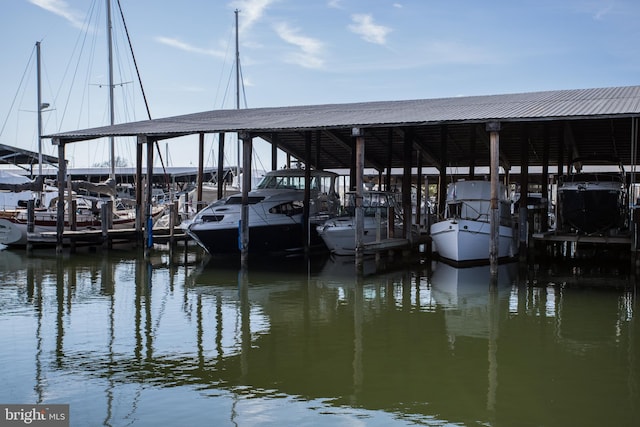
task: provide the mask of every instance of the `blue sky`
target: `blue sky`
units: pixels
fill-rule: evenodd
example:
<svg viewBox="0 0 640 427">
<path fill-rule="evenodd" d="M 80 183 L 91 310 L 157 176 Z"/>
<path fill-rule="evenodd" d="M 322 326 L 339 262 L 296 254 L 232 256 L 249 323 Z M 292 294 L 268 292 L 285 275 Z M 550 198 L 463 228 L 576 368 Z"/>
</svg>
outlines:
<svg viewBox="0 0 640 427">
<path fill-rule="evenodd" d="M 239 9 L 241 66 L 244 85 L 241 107 L 259 107 L 427 98 L 634 85 L 640 83 L 639 35 L 640 3 L 635 0 L 520 0 L 516 1 L 410 0 L 120 0 L 132 41 L 152 117 L 156 118 L 236 106 L 233 73 L 234 49 L 234 9 Z M 3 0 L 0 21 L 3 59 L 0 90 L 0 143 L 37 150 L 34 44 L 42 42 L 42 100 L 52 105 L 43 115 L 45 133 L 108 125 L 105 0 Z M 116 111 L 116 123 L 147 119 L 115 0 L 113 4 Z M 161 144 L 166 165 L 197 165 L 197 136 Z M 71 145 L 67 151 L 72 167 L 87 167 L 108 158 L 108 144 L 96 141 Z M 135 164 L 134 144 L 124 140 L 117 145 L 115 154 Z M 256 148 L 265 169 L 270 166 L 270 154 L 265 145 Z M 56 154 L 49 141 L 44 142 L 45 153 Z M 232 147 L 225 164 L 236 163 Z M 209 153 L 206 160 L 208 167 L 217 164 Z M 214 147 L 212 136 L 207 139 L 207 151 Z"/>
</svg>

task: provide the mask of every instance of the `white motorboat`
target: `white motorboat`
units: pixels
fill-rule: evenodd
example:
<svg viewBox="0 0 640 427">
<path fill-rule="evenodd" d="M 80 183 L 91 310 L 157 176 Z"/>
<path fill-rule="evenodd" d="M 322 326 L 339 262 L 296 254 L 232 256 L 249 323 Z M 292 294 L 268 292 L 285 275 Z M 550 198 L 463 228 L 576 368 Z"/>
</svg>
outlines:
<svg viewBox="0 0 640 427">
<path fill-rule="evenodd" d="M 289 253 L 303 250 L 305 241 L 303 217 L 305 186 L 305 169 L 283 169 L 281 170 L 268 172 L 253 191 L 248 192 L 249 253 Z M 183 222 L 181 226 L 193 239 L 209 253 L 228 255 L 239 254 L 239 232 L 242 213 L 242 194 L 236 194 L 214 202 L 202 210 L 190 221 Z M 339 197 L 336 190 L 338 175 L 332 172 L 317 170 L 311 170 L 309 214 L 310 220 L 309 246 L 323 245 L 315 232 L 315 225 L 338 213 L 339 205 Z"/>
<path fill-rule="evenodd" d="M 444 219 L 433 224 L 430 229 L 435 251 L 440 257 L 455 262 L 480 262 L 489 261 L 490 243 L 490 217 L 491 185 L 490 181 L 472 180 L 470 181 L 458 181 L 448 185 Z M 517 236 L 511 214 L 510 202 L 507 196 L 506 188 L 501 184 L 498 199 L 499 221 L 498 258 L 513 258 L 517 253 L 517 245 L 515 240 Z"/>
<path fill-rule="evenodd" d="M 364 191 L 362 200 L 363 212 L 363 238 L 362 243 L 366 244 L 394 237 L 403 237 L 403 220 L 401 208 L 396 199 L 397 193 L 378 191 Z M 354 255 L 356 247 L 356 227 L 355 210 L 356 192 L 347 192 L 345 198 L 344 214 L 330 219 L 317 227 L 317 232 L 331 252 L 336 255 Z M 389 233 L 389 222 L 390 212 L 393 212 L 393 232 Z"/>
<path fill-rule="evenodd" d="M 558 211 L 557 226 L 558 230 L 586 234 L 601 234 L 614 233 L 627 228 L 628 207 L 624 168 L 619 162 L 615 162 L 619 168 L 619 172 L 583 172 L 579 171 L 581 163 L 585 159 L 575 159 L 570 167 L 572 171 L 567 175 L 563 176 L 557 190 L 558 196 Z"/>
</svg>

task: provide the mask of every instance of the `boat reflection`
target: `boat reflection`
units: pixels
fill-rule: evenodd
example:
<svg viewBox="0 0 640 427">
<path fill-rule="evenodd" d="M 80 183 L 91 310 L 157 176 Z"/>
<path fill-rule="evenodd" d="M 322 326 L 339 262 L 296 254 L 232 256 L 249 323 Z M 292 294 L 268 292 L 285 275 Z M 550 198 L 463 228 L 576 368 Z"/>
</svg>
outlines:
<svg viewBox="0 0 640 427">
<path fill-rule="evenodd" d="M 16 366 L 29 353 L 37 368 L 19 381 L 34 384 L 38 400 L 64 389 L 74 408 L 86 407 L 108 420 L 108 424 L 121 424 L 160 391 L 167 390 L 193 413 L 201 413 L 204 395 L 209 404 L 223 397 L 247 403 L 244 412 L 235 405 L 234 417 L 248 416 L 251 400 L 315 402 L 327 413 L 343 409 L 381 412 L 403 422 L 428 425 L 502 424 L 519 426 L 524 418 L 536 425 L 557 425 L 559 407 L 579 424 L 606 419 L 619 426 L 630 420 L 628 413 L 639 397 L 616 386 L 607 394 L 595 393 L 591 382 L 621 385 L 617 378 L 628 378 L 629 390 L 637 390 L 637 337 L 633 334 L 635 295 L 617 292 L 601 295 L 604 315 L 597 317 L 605 326 L 591 328 L 600 338 L 579 337 L 579 324 L 586 324 L 597 303 L 574 289 L 520 284 L 514 264 L 501 265 L 493 287 L 487 266 L 457 269 L 447 264 L 429 263 L 364 275 L 353 274 L 353 264 L 341 265 L 327 258 L 322 264 L 293 262 L 245 269 L 225 268 L 210 257 L 178 266 L 170 255 L 160 253 L 149 259 L 115 252 L 105 257 L 44 258 L 36 260 L 0 253 L 0 265 L 16 266 L 16 270 L 0 270 L 2 305 L 0 320 L 34 319 L 35 339 L 22 332 L 23 340 L 11 343 L 13 351 L 0 353 L 6 366 Z M 92 390 L 89 399 L 65 385 L 71 377 L 83 379 L 83 390 Z M 550 414 L 531 404 L 531 400 L 555 401 Z M 581 393 L 579 403 L 571 397 L 577 393 L 575 382 L 593 394 Z M 165 415 L 167 399 L 153 408 Z M 20 387 L 9 379 L 10 388 Z M 615 412 L 602 409 L 616 406 Z"/>
</svg>

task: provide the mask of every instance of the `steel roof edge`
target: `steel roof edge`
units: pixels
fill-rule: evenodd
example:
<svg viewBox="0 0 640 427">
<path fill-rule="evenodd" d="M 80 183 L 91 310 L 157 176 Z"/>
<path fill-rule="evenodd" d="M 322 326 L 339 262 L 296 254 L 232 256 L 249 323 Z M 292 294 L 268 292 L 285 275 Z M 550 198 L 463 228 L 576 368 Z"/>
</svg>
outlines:
<svg viewBox="0 0 640 427">
<path fill-rule="evenodd" d="M 414 126 L 448 123 L 502 121 L 530 121 L 619 117 L 640 115 L 640 86 L 562 90 L 425 99 L 363 102 L 241 109 L 215 110 L 73 131 L 50 134 L 44 137 L 69 142 L 112 136 L 131 137 L 143 135 L 156 139 L 170 138 L 199 133 L 236 132 L 244 131 L 269 132 L 360 127 Z"/>
</svg>

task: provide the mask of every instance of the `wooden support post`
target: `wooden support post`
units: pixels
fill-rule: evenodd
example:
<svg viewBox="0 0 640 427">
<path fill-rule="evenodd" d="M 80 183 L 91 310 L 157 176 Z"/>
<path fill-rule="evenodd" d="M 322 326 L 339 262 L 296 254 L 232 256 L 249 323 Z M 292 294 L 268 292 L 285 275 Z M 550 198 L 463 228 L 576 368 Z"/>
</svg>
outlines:
<svg viewBox="0 0 640 427">
<path fill-rule="evenodd" d="M 490 245 L 489 249 L 490 269 L 490 273 L 492 277 L 497 276 L 498 272 L 499 240 L 499 224 L 500 220 L 499 211 L 499 143 L 500 122 L 489 122 L 486 126 L 487 131 L 490 132 L 490 165 L 491 187 L 490 212 Z"/>
<path fill-rule="evenodd" d="M 384 187 L 384 191 L 390 191 L 391 187 L 392 165 L 393 143 L 393 128 L 389 128 L 387 138 L 387 163 L 385 180 Z"/>
<path fill-rule="evenodd" d="M 439 171 L 440 172 L 438 188 L 438 208 L 437 210 L 438 216 L 443 216 L 446 207 L 447 185 L 447 166 L 448 162 L 447 157 L 447 129 L 446 125 L 441 125 L 440 130 L 440 145 L 441 155 Z"/>
<path fill-rule="evenodd" d="M 69 220 L 70 230 L 74 231 L 77 230 L 77 200 L 73 199 L 72 198 L 71 202 L 69 214 Z M 72 238 L 70 242 L 70 253 L 76 253 L 76 239 Z"/>
<path fill-rule="evenodd" d="M 548 216 L 550 204 L 549 191 L 549 158 L 550 144 L 549 123 L 544 123 L 544 138 L 543 159 L 541 183 L 542 184 L 541 193 L 542 201 L 546 208 L 542 214 L 541 231 L 545 232 L 549 230 Z"/>
<path fill-rule="evenodd" d="M 135 225 L 137 240 L 139 245 L 142 241 L 143 236 L 142 231 L 142 190 L 143 186 L 142 169 L 142 164 L 143 146 L 147 141 L 146 136 L 140 135 L 137 137 L 136 152 L 136 165 L 135 188 L 135 212 L 136 218 Z"/>
<path fill-rule="evenodd" d="M 638 224 L 636 216 L 636 211 L 638 211 L 638 200 L 635 192 L 636 184 L 636 171 L 638 148 L 638 117 L 631 117 L 631 130 L 630 128 L 631 135 L 630 141 L 631 147 L 631 167 L 630 186 L 632 190 L 630 196 L 629 204 L 631 207 L 631 222 L 630 226 L 632 233 L 632 241 L 631 250 L 637 262 L 638 240 Z"/>
<path fill-rule="evenodd" d="M 108 211 L 107 221 L 108 223 L 108 229 L 113 229 L 114 211 L 114 201 L 111 199 L 106 202 Z"/>
<path fill-rule="evenodd" d="M 196 206 L 196 211 L 200 210 L 202 205 L 203 191 L 202 189 L 203 185 L 204 163 L 203 156 L 204 158 L 204 133 L 199 133 L 198 156 L 198 170 L 197 175 Z"/>
<path fill-rule="evenodd" d="M 412 181 L 412 173 L 411 173 L 412 157 L 413 129 L 409 128 L 404 134 L 403 149 L 403 167 L 402 190 L 402 212 L 404 213 L 403 230 L 403 238 L 410 239 L 410 231 L 412 223 L 412 205 L 411 201 Z"/>
<path fill-rule="evenodd" d="M 220 132 L 218 139 L 218 156 L 217 179 L 217 199 L 221 199 L 225 196 L 223 192 L 226 185 L 226 177 L 224 173 L 224 160 L 225 138 L 226 133 Z"/>
<path fill-rule="evenodd" d="M 308 254 L 310 247 L 310 228 L 309 224 L 310 218 L 311 172 L 311 152 L 312 136 L 310 131 L 305 131 L 305 157 L 304 161 L 305 165 L 305 185 L 304 190 L 303 213 L 302 224 L 303 242 L 302 240 L 304 251 Z"/>
<path fill-rule="evenodd" d="M 33 199 L 27 200 L 27 240 L 26 249 L 28 253 L 31 253 L 33 249 L 33 245 L 29 237 L 34 231 L 35 227 L 35 203 Z"/>
<path fill-rule="evenodd" d="M 56 253 L 62 253 L 63 247 L 64 217 L 64 198 L 66 174 L 65 145 L 59 138 L 53 138 L 53 144 L 58 146 L 58 185 L 57 213 L 56 230 Z"/>
<path fill-rule="evenodd" d="M 356 222 L 355 245 L 355 261 L 357 270 L 361 271 L 363 267 L 363 263 L 364 249 L 363 245 L 364 225 L 364 215 L 362 203 L 363 201 L 363 183 L 364 169 L 365 145 L 364 130 L 360 128 L 352 128 L 352 136 L 355 137 L 356 154 L 355 181 L 355 192 L 356 196 L 355 205 L 355 218 Z"/>
<path fill-rule="evenodd" d="M 526 257 L 529 231 L 528 214 L 528 203 L 529 171 L 529 157 L 528 153 L 529 139 L 527 124 L 522 124 L 520 139 L 521 161 L 520 186 L 519 217 L 518 220 L 519 242 L 518 240 L 520 257 Z"/>
<path fill-rule="evenodd" d="M 249 219 L 249 212 L 248 195 L 251 185 L 251 168 L 252 146 L 252 140 L 249 132 L 242 132 L 237 136 L 242 140 L 243 150 L 243 168 L 242 191 L 242 200 L 241 223 L 239 227 L 240 235 L 241 267 L 244 268 L 248 267 L 249 251 L 249 232 L 250 228 Z"/>
<path fill-rule="evenodd" d="M 278 152 L 279 135 L 277 132 L 272 134 L 271 143 L 271 170 L 277 170 L 278 168 L 277 164 L 278 160 L 277 156 Z"/>
<path fill-rule="evenodd" d="M 175 201 L 169 205 L 170 210 L 169 213 L 169 241 L 170 249 L 174 249 L 173 248 L 175 244 L 175 227 L 178 222 L 178 203 L 179 202 Z"/>
<path fill-rule="evenodd" d="M 101 231 L 102 247 L 106 250 L 109 246 L 109 239 L 108 235 L 109 225 L 109 208 L 108 204 L 102 204 L 100 212 L 101 226 Z"/>
<path fill-rule="evenodd" d="M 152 140 L 147 140 L 147 176 L 145 190 L 146 201 L 145 208 L 145 253 L 148 255 L 149 250 L 153 247 L 153 233 L 152 228 L 153 224 L 152 219 L 152 203 L 153 169 L 153 159 L 154 153 Z"/>
<path fill-rule="evenodd" d="M 416 214 L 415 223 L 421 230 L 422 218 L 423 220 L 422 213 L 423 213 L 421 209 L 422 203 L 422 155 L 419 150 L 417 153 L 417 186 L 416 209 Z"/>
</svg>

